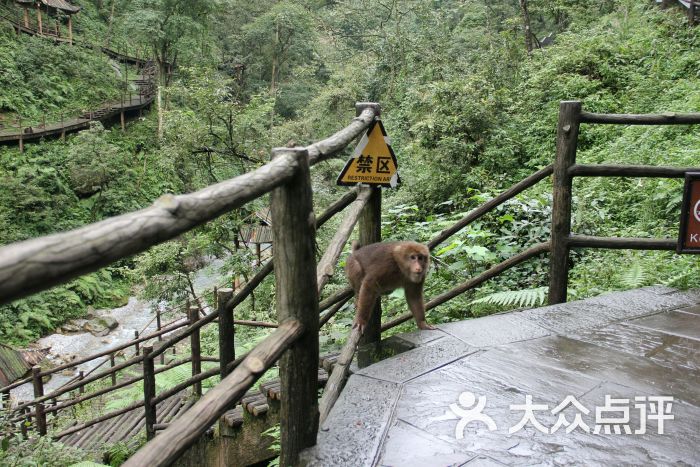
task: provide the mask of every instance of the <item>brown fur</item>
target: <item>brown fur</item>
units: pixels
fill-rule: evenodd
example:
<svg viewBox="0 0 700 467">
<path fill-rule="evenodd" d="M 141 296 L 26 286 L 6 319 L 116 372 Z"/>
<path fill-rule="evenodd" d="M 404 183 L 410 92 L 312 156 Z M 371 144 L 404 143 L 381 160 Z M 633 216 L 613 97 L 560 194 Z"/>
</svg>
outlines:
<svg viewBox="0 0 700 467">
<path fill-rule="evenodd" d="M 402 242 L 392 242 L 376 243 L 361 247 L 354 241 L 352 247 L 353 252 L 348 258 L 346 264 L 346 274 L 355 291 L 356 301 L 356 313 L 354 326 L 358 326 L 364 331 L 379 294 L 385 294 L 399 288 L 404 289 L 407 302 L 419 329 L 435 329 L 425 321 L 425 308 L 423 296 L 423 286 L 429 266 L 430 253 L 426 246 L 416 242 L 404 241 Z"/>
</svg>

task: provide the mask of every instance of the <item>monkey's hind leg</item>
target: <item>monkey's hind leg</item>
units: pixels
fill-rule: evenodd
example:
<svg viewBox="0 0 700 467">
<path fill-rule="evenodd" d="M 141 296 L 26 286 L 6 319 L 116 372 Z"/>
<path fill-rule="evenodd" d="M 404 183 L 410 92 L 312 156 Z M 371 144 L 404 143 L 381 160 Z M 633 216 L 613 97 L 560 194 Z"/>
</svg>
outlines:
<svg viewBox="0 0 700 467">
<path fill-rule="evenodd" d="M 373 285 L 368 281 L 363 281 L 356 299 L 356 316 L 352 327 L 359 327 L 362 334 L 363 334 L 376 302 L 380 295 L 379 291 L 375 285 Z"/>
</svg>

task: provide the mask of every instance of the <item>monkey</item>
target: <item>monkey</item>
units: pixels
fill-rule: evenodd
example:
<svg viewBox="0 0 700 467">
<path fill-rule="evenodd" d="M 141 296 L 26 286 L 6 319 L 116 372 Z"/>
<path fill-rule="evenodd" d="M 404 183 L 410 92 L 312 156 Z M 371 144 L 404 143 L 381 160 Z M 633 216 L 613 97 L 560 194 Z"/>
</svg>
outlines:
<svg viewBox="0 0 700 467">
<path fill-rule="evenodd" d="M 382 294 L 387 294 L 398 288 L 404 288 L 407 303 L 419 329 L 427 330 L 436 329 L 426 322 L 423 292 L 423 286 L 428 269 L 430 256 L 429 250 L 425 245 L 410 241 L 376 243 L 361 247 L 355 240 L 352 244 L 352 252 L 346 262 L 346 274 L 355 292 L 356 302 L 356 312 L 353 328 L 358 327 L 363 334 L 378 297 Z"/>
</svg>

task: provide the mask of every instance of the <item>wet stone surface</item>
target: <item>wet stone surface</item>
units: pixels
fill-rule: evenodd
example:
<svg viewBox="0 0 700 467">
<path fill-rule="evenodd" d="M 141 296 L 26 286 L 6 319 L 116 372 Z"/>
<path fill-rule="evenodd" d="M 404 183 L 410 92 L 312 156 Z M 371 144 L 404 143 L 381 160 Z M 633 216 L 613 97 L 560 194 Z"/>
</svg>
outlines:
<svg viewBox="0 0 700 467">
<path fill-rule="evenodd" d="M 361 370 L 352 376 L 319 435 L 318 445 L 304 454 L 309 465 L 454 466 L 550 465 L 700 465 L 700 292 L 679 292 L 667 287 L 649 287 L 641 290 L 608 294 L 588 300 L 442 325 L 438 331 L 414 334 L 404 339 L 417 347 Z M 534 419 L 519 427 L 528 406 Z M 673 397 L 664 402 L 654 401 L 660 396 Z"/>
</svg>

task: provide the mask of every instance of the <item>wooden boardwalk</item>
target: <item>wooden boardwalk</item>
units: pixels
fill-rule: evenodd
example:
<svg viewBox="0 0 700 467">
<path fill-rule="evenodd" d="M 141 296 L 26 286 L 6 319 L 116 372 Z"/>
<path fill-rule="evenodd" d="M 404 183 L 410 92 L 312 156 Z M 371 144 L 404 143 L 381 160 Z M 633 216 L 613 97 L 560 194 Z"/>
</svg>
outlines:
<svg viewBox="0 0 700 467">
<path fill-rule="evenodd" d="M 65 134 L 88 129 L 92 121 L 110 122 L 123 113 L 133 113 L 149 106 L 154 101 L 155 69 L 152 64 L 146 60 L 121 53 L 106 47 L 97 47 L 102 53 L 119 62 L 138 66 L 144 72 L 129 81 L 137 87 L 137 95 L 130 95 L 121 101 L 112 103 L 102 104 L 78 117 L 67 118 L 60 121 L 48 122 L 40 124 L 26 124 L 21 127 L 0 128 L 0 143 L 9 144 L 16 144 L 48 137 L 63 137 Z M 43 37 L 60 43 L 69 44 L 68 39 L 53 35 L 48 31 L 41 34 L 34 28 L 26 27 L 12 17 L 12 12 L 6 5 L 0 5 L 0 19 L 7 21 L 14 27 L 16 32 Z M 93 49 L 94 45 L 74 40 L 72 45 L 85 48 Z"/>
<path fill-rule="evenodd" d="M 92 452 L 100 452 L 104 446 L 120 442 L 133 446 L 137 445 L 141 439 L 139 435 L 143 434 L 145 426 L 145 416 L 143 408 L 137 408 L 118 417 L 101 422 L 74 433 L 58 438 L 61 443 L 83 449 Z M 280 379 L 274 379 L 261 384 L 258 388 L 250 389 L 237 405 L 222 417 L 222 421 L 231 428 L 239 428 L 245 423 L 244 411 L 254 417 L 263 417 L 269 410 L 271 400 L 279 401 L 281 397 Z M 157 405 L 157 428 L 163 429 L 191 407 L 197 400 L 190 395 L 190 390 L 186 389 L 162 402 Z M 321 367 L 318 374 L 319 387 L 323 387 L 328 379 L 328 371 L 331 371 L 337 358 L 337 354 L 325 356 L 320 363 Z"/>
<path fill-rule="evenodd" d="M 328 466 L 586 465 L 700 465 L 700 294 L 700 290 L 682 292 L 659 286 L 632 291 L 613 293 L 591 299 L 440 325 L 438 330 L 413 333 L 398 338 L 416 348 L 360 370 L 352 377 L 319 433 L 317 446 L 305 452 L 305 465 Z M 659 410 L 655 397 L 673 398 Z M 525 419 L 529 399 L 532 419 Z M 585 425 L 577 424 L 577 414 Z"/>
</svg>

